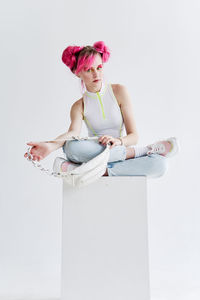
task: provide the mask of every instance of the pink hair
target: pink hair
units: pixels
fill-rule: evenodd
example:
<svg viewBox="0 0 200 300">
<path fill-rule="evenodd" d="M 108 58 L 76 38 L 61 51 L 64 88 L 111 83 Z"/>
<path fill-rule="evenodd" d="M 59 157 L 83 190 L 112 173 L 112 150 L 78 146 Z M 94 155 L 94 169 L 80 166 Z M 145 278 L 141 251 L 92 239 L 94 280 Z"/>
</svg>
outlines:
<svg viewBox="0 0 200 300">
<path fill-rule="evenodd" d="M 110 56 L 110 52 L 109 48 L 105 45 L 103 41 L 95 42 L 93 46 L 78 47 L 80 46 L 69 46 L 63 51 L 62 58 L 63 63 L 67 65 L 70 69 L 71 71 L 77 75 L 81 70 L 85 69 L 85 70 L 89 69 L 92 65 L 96 54 L 100 54 L 102 58 L 102 62 L 107 62 Z"/>
<path fill-rule="evenodd" d="M 68 46 L 63 52 L 62 56 L 62 60 L 64 64 L 65 64 L 72 70 L 76 62 L 76 58 L 75 54 L 82 50 L 83 48 L 84 47 L 72 46 Z"/>
<path fill-rule="evenodd" d="M 88 56 L 87 55 L 81 56 L 80 57 L 78 60 L 77 65 L 77 67 L 75 71 L 75 74 L 77 74 L 82 70 L 84 69 L 87 70 L 91 67 L 95 58 L 95 54 L 92 54 Z"/>
<path fill-rule="evenodd" d="M 101 41 L 94 43 L 94 45 L 93 46 L 96 51 L 102 54 L 102 60 L 103 62 L 107 62 L 110 56 L 110 52 L 109 48 L 105 45 L 103 41 Z"/>
</svg>

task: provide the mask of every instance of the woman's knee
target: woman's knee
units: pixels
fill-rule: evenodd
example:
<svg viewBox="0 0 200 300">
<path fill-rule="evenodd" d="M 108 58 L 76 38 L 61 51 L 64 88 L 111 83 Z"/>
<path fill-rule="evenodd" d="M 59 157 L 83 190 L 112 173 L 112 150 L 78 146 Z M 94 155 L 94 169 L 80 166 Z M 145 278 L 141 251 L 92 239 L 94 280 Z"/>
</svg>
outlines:
<svg viewBox="0 0 200 300">
<path fill-rule="evenodd" d="M 94 141 L 85 140 L 81 141 L 75 141 L 69 141 L 65 144 L 64 151 L 68 159 L 74 162 L 79 163 L 87 162 L 88 161 L 94 157 L 102 152 L 103 148 L 103 146 L 99 144 Z"/>
<path fill-rule="evenodd" d="M 83 141 L 78 141 L 74 140 L 76 141 L 67 141 L 64 147 L 64 151 L 66 155 L 67 159 L 68 159 L 73 162 L 77 163 L 81 163 L 84 162 L 83 159 L 83 143 L 81 146 L 81 142 Z"/>
</svg>

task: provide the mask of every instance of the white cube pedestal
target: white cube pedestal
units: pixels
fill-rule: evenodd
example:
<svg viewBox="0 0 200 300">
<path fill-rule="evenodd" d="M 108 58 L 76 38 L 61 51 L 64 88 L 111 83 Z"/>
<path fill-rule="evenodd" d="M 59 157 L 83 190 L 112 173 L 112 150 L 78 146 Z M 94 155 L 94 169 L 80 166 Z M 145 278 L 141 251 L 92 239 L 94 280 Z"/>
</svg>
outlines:
<svg viewBox="0 0 200 300">
<path fill-rule="evenodd" d="M 147 186 L 146 177 L 142 176 L 135 176 L 131 177 L 125 176 L 115 177 L 101 177 L 98 181 L 87 186 L 78 189 L 70 186 L 63 181 L 62 249 L 61 284 L 61 300 L 150 300 L 149 276 L 148 253 L 147 203 Z"/>
</svg>

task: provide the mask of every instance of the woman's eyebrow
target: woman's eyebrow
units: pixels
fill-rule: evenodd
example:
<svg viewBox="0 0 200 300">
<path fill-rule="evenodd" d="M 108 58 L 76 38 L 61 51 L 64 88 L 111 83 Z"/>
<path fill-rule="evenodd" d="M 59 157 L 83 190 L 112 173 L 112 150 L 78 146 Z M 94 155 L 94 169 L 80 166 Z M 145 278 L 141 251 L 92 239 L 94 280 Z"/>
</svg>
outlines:
<svg viewBox="0 0 200 300">
<path fill-rule="evenodd" d="M 97 66 L 97 68 L 100 67 L 102 67 L 102 64 L 101 64 Z M 95 67 L 91 67 L 89 69 L 93 68 Z"/>
<path fill-rule="evenodd" d="M 102 66 L 102 64 L 100 64 L 96 67 Z"/>
<path fill-rule="evenodd" d="M 97 67 L 102 66 L 102 64 L 100 64 L 96 67 L 99 68 Z"/>
</svg>

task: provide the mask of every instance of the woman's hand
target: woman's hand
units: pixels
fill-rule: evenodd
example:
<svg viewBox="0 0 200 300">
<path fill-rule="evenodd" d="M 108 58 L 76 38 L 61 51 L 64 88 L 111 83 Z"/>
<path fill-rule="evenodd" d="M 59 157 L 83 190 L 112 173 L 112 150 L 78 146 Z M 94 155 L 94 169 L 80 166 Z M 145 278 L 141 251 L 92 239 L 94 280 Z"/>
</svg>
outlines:
<svg viewBox="0 0 200 300">
<path fill-rule="evenodd" d="M 33 147 L 31 148 L 30 152 L 31 156 L 32 154 L 33 160 L 39 161 L 43 159 L 48 155 L 54 150 L 53 145 L 51 143 L 41 142 L 30 142 L 26 144 Z M 28 155 L 26 152 L 24 155 L 25 159 Z"/>
<path fill-rule="evenodd" d="M 120 139 L 112 137 L 113 136 L 106 135 L 101 136 L 98 140 L 100 144 L 101 142 L 101 144 L 106 146 L 109 143 L 111 143 L 110 149 L 118 145 L 121 145 L 121 143 Z"/>
</svg>

